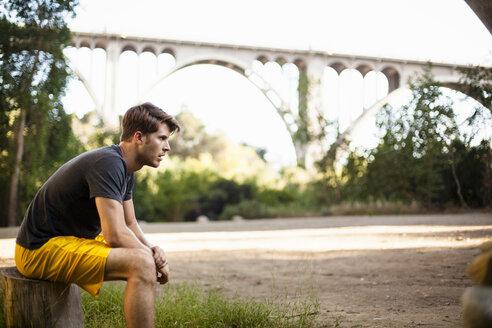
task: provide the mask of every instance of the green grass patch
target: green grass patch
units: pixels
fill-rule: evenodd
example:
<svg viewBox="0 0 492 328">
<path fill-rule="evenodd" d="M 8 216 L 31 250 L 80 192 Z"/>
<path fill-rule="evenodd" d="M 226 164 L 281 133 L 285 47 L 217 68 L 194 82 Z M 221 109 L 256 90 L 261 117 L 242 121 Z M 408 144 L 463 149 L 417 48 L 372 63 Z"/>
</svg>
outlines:
<svg viewBox="0 0 492 328">
<path fill-rule="evenodd" d="M 156 298 L 156 327 L 239 327 L 243 328 L 254 327 L 300 327 L 317 327 L 316 319 L 319 309 L 319 303 L 315 299 L 307 300 L 299 299 L 291 302 L 281 301 L 271 301 L 259 302 L 247 299 L 236 297 L 229 298 L 222 295 L 216 290 L 205 291 L 196 285 L 186 284 L 167 286 L 159 289 Z M 99 298 L 95 298 L 82 291 L 82 303 L 85 319 L 85 328 L 102 327 L 106 328 L 117 327 L 124 327 L 123 305 L 124 283 L 104 283 Z"/>
<path fill-rule="evenodd" d="M 313 297 L 308 298 L 298 297 L 289 300 L 288 297 L 260 302 L 245 298 L 224 296 L 217 290 L 206 291 L 194 284 L 183 283 L 175 285 L 158 288 L 156 299 L 156 327 L 231 328 L 247 328 L 251 327 L 272 328 L 291 328 L 339 327 L 339 321 L 335 320 L 334 324 L 320 323 L 317 319 L 320 305 L 317 299 Z M 126 326 L 123 312 L 124 282 L 106 282 L 103 286 L 99 297 L 95 298 L 81 290 L 81 296 L 85 327 L 90 328 L 102 327 L 107 328 L 118 328 Z M 3 293 L 0 289 L 0 327 L 6 327 L 3 309 Z"/>
<path fill-rule="evenodd" d="M 371 202 L 345 202 L 331 206 L 329 214 L 332 216 L 346 216 L 369 215 L 393 215 L 416 214 L 427 214 L 433 212 L 425 208 L 416 202 L 408 204 L 402 202 L 392 201 L 373 201 Z"/>
</svg>

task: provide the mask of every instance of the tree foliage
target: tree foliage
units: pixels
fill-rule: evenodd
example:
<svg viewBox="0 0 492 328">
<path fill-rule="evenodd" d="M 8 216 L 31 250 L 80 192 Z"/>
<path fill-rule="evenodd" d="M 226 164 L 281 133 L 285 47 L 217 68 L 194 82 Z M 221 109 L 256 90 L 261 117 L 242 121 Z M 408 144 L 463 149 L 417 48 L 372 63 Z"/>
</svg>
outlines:
<svg viewBox="0 0 492 328">
<path fill-rule="evenodd" d="M 469 96 L 475 99 L 485 107 L 492 111 L 492 67 L 474 66 L 472 67 L 461 68 L 458 70 L 462 73 L 462 78 L 460 79 L 460 83 L 462 91 Z"/>
<path fill-rule="evenodd" d="M 184 109 L 175 117 L 183 128 L 178 138 L 172 138 L 170 142 L 172 153 L 183 158 L 189 157 L 198 158 L 201 153 L 209 153 L 213 156 L 218 155 L 226 146 L 227 142 L 224 137 L 207 133 L 204 124 L 198 119 L 188 110 Z"/>
<path fill-rule="evenodd" d="M 377 147 L 364 156 L 353 151 L 349 156 L 342 174 L 344 179 L 343 198 L 368 201 L 375 200 L 416 202 L 428 208 L 441 208 L 448 205 L 467 207 L 483 207 L 491 205 L 492 181 L 490 177 L 492 152 L 489 141 L 485 140 L 476 146 L 470 146 L 470 141 L 461 136 L 456 121 L 452 102 L 443 95 L 439 84 L 427 70 L 411 82 L 412 99 L 408 104 L 400 108 L 384 107 L 377 117 L 377 123 L 383 134 Z"/>
<path fill-rule="evenodd" d="M 35 192 L 54 169 L 81 150 L 79 145 L 71 132 L 71 121 L 64 111 L 61 101 L 69 74 L 62 51 L 70 40 L 70 32 L 65 21 L 68 15 L 73 14 L 77 1 L 60 0 L 56 1 L 42 1 L 0 0 L 0 139 L 1 145 L 0 164 L 5 173 L 0 180 L 0 187 L 3 203 L 1 217 L 8 218 L 9 222 L 3 221 L 0 225 L 13 224 L 19 221 L 24 210 Z"/>
</svg>

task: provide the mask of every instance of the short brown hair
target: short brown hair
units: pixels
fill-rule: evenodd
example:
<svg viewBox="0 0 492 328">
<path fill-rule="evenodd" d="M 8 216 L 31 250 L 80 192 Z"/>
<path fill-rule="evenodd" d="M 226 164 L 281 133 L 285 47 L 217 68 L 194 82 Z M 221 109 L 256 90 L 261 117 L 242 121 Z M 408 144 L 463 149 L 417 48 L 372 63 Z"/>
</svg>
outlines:
<svg viewBox="0 0 492 328">
<path fill-rule="evenodd" d="M 179 132 L 180 128 L 179 123 L 174 118 L 174 117 L 168 114 L 158 107 L 149 102 L 148 102 L 132 107 L 124 114 L 122 121 L 122 133 L 120 139 L 122 141 L 129 141 L 138 130 L 144 134 L 149 134 L 157 131 L 160 123 L 166 123 L 170 129 L 170 133 Z"/>
</svg>

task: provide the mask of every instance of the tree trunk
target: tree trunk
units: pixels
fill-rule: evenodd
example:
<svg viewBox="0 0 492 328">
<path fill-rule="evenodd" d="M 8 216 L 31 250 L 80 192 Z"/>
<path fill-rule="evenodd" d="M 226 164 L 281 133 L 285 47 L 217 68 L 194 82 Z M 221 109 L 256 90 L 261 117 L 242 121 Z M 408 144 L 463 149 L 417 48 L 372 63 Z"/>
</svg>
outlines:
<svg viewBox="0 0 492 328">
<path fill-rule="evenodd" d="M 18 188 L 20 173 L 20 168 L 22 161 L 24 150 L 24 131 L 26 123 L 27 110 L 31 100 L 19 101 L 21 113 L 19 126 L 17 136 L 17 151 L 14 166 L 14 171 L 11 178 L 8 211 L 8 226 L 15 226 L 17 221 L 18 193 Z M 20 93 L 21 97 L 29 97 L 28 95 L 32 86 L 32 82 L 39 63 L 39 57 L 40 51 L 36 50 L 34 56 L 32 67 Z"/>
<path fill-rule="evenodd" d="M 15 267 L 9 267 L 1 269 L 4 300 L 4 311 L 6 327 L 37 327 L 41 328 L 48 327 L 71 328 L 84 326 L 79 287 L 73 284 L 66 284 L 50 282 L 42 280 L 29 279 L 22 276 Z"/>
<path fill-rule="evenodd" d="M 297 166 L 304 168 L 306 167 L 306 153 L 307 153 L 306 149 L 306 145 L 297 140 L 296 141 L 294 137 L 292 137 L 294 144 L 295 151 L 296 155 L 296 162 Z"/>
<path fill-rule="evenodd" d="M 333 170 L 334 174 L 335 188 L 337 200 L 337 203 L 340 203 L 342 199 L 341 188 L 341 184 L 338 178 L 335 166 L 335 163 L 333 163 Z"/>
<path fill-rule="evenodd" d="M 8 211 L 8 226 L 15 226 L 17 222 L 17 214 L 18 192 L 18 188 L 20 173 L 20 168 L 22 160 L 24 149 L 24 132 L 26 121 L 26 109 L 21 107 L 21 112 L 19 125 L 17 135 L 17 151 L 14 164 L 14 171 L 11 177 L 10 190 L 9 196 Z"/>
<path fill-rule="evenodd" d="M 455 182 L 457 186 L 457 193 L 462 207 L 468 208 L 468 206 L 463 197 L 461 191 L 461 185 L 456 173 L 455 162 L 455 153 L 454 149 L 450 149 L 451 162 L 452 174 Z"/>
</svg>

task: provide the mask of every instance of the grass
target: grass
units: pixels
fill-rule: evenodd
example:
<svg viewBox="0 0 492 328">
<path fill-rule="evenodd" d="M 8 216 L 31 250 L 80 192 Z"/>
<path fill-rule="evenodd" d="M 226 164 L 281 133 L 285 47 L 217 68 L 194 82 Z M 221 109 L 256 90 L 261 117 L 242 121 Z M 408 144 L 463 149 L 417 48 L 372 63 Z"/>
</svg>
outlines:
<svg viewBox="0 0 492 328">
<path fill-rule="evenodd" d="M 400 201 L 346 201 L 316 208 L 311 206 L 306 206 L 299 202 L 294 202 L 273 206 L 264 204 L 256 200 L 246 200 L 234 205 L 228 205 L 220 215 L 219 220 L 227 220 L 231 219 L 233 215 L 239 215 L 247 219 L 270 218 L 306 217 L 329 216 L 340 216 L 393 215 L 437 214 L 448 213 L 491 212 L 491 208 L 487 207 L 480 209 L 473 209 L 465 208 L 451 204 L 444 204 L 440 206 L 427 207 L 417 202 L 408 203 Z"/>
<path fill-rule="evenodd" d="M 332 205 L 330 209 L 330 215 L 335 216 L 343 216 L 366 215 L 390 215 L 413 214 L 427 214 L 433 212 L 416 203 L 407 204 L 401 202 L 379 201 L 373 201 L 371 202 L 345 202 L 338 204 Z"/>
<path fill-rule="evenodd" d="M 205 291 L 195 285 L 185 283 L 171 287 L 167 286 L 159 290 L 156 299 L 156 327 L 230 328 L 269 327 L 276 328 L 280 327 L 293 328 L 316 327 L 321 326 L 315 321 L 320 307 L 317 300 L 299 300 L 292 302 L 259 302 L 238 298 L 227 298 L 215 290 Z M 123 311 L 124 282 L 106 282 L 103 286 L 99 297 L 95 298 L 81 290 L 82 307 L 84 314 L 84 323 L 86 328 L 102 327 L 107 328 L 120 328 L 126 326 Z M 3 293 L 0 289 L 0 327 L 6 327 L 3 311 Z"/>
<path fill-rule="evenodd" d="M 320 323 L 316 321 L 319 311 L 319 304 L 316 298 L 306 299 L 299 297 L 292 301 L 280 300 L 260 302 L 237 297 L 229 298 L 222 295 L 216 290 L 205 291 L 196 285 L 184 283 L 169 287 L 159 288 L 156 298 L 156 327 L 241 328 L 259 327 L 264 328 L 295 328 L 320 327 L 331 328 L 339 327 L 338 318 L 333 325 Z M 107 328 L 119 328 L 126 327 L 123 312 L 124 282 L 105 282 L 99 297 L 94 298 L 84 291 L 81 291 L 81 296 L 85 327 L 90 328 L 102 327 Z M 3 293 L 0 289 L 0 327 L 6 327 L 3 312 Z"/>
<path fill-rule="evenodd" d="M 466 208 L 449 203 L 440 205 L 442 206 L 427 207 L 417 202 L 407 203 L 396 201 L 369 201 L 367 202 L 344 202 L 330 206 L 330 207 L 326 214 L 332 216 L 348 216 L 371 215 L 412 215 L 443 214 L 476 213 L 489 213 L 491 210 L 490 206 L 479 209 L 474 209 Z"/>
<path fill-rule="evenodd" d="M 258 302 L 237 297 L 227 298 L 215 290 L 205 291 L 195 285 L 185 283 L 159 289 L 156 299 L 156 327 L 212 327 L 216 328 L 237 327 L 245 328 L 252 327 L 300 327 L 317 327 L 316 319 L 319 309 L 319 303 L 315 300 L 297 300 L 292 302 L 278 301 Z M 82 303 L 84 314 L 85 327 L 89 328 L 94 327 L 124 327 L 123 305 L 124 283 L 105 283 L 100 295 L 97 299 L 82 291 Z"/>
</svg>

